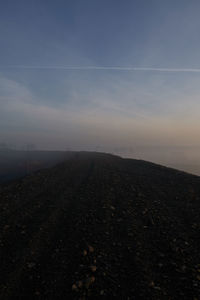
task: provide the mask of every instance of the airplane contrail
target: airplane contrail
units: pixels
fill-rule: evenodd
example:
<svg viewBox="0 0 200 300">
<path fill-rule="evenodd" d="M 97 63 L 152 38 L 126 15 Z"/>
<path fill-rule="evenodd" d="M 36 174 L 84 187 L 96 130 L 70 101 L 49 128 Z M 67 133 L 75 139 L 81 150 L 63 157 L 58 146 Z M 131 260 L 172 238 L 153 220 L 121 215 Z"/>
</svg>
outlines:
<svg viewBox="0 0 200 300">
<path fill-rule="evenodd" d="M 200 73 L 200 68 L 164 68 L 144 67 L 140 67 L 112 66 L 52 66 L 41 66 L 37 65 L 33 66 L 25 65 L 13 65 L 11 66 L 1 66 L 0 68 L 7 69 L 37 69 L 62 70 L 104 70 L 123 71 L 144 71 L 163 72 L 173 72 L 196 73 Z"/>
</svg>

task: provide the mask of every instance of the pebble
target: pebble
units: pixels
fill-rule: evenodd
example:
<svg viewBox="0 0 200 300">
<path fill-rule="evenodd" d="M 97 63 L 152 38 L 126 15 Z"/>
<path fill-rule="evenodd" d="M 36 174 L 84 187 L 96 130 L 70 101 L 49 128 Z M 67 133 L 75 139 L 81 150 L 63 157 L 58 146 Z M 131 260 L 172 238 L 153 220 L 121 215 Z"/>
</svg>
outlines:
<svg viewBox="0 0 200 300">
<path fill-rule="evenodd" d="M 93 253 L 94 251 L 94 247 L 93 247 L 89 245 L 88 248 L 90 253 Z"/>
<path fill-rule="evenodd" d="M 83 285 L 83 282 L 81 281 L 82 280 L 78 281 L 78 286 L 80 289 Z"/>
<path fill-rule="evenodd" d="M 93 266 L 90 266 L 90 268 L 92 272 L 96 272 L 97 268 L 95 265 L 91 265 Z"/>
<path fill-rule="evenodd" d="M 33 262 L 31 262 L 27 264 L 28 268 L 32 268 L 35 267 L 36 264 Z"/>
<path fill-rule="evenodd" d="M 87 278 L 85 285 L 86 288 L 88 289 L 89 288 L 91 284 L 95 282 L 95 277 L 93 276 L 89 278 Z"/>
<path fill-rule="evenodd" d="M 79 288 L 75 285 L 77 284 L 73 284 L 72 286 L 72 290 L 75 291 L 79 290 L 77 289 Z"/>
</svg>

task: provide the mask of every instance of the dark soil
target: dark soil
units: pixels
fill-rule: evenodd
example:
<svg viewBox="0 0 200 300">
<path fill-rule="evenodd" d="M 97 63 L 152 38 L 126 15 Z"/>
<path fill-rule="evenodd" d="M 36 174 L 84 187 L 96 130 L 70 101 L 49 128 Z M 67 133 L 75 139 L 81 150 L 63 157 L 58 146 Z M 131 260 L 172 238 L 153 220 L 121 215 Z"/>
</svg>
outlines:
<svg viewBox="0 0 200 300">
<path fill-rule="evenodd" d="M 139 160 L 122 159 L 112 155 L 96 153 L 77 153 L 69 160 L 48 170 L 39 171 L 34 174 L 8 184 L 0 185 L 0 299 L 48 299 L 146 299 L 189 299 L 196 300 L 200 298 L 200 177 Z"/>
</svg>

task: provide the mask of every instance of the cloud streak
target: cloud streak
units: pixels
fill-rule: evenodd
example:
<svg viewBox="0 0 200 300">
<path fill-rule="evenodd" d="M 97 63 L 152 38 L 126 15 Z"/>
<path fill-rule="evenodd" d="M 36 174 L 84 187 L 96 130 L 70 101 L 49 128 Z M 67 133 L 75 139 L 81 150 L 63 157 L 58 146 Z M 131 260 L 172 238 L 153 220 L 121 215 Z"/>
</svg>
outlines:
<svg viewBox="0 0 200 300">
<path fill-rule="evenodd" d="M 3 69 L 32 69 L 41 70 L 45 69 L 50 70 L 76 70 L 81 71 L 81 70 L 85 71 L 90 70 L 95 70 L 99 71 L 103 70 L 118 71 L 141 71 L 154 72 L 158 72 L 187 73 L 200 73 L 200 68 L 164 68 L 144 67 L 135 67 L 129 66 L 131 67 L 125 66 L 68 66 L 48 65 L 15 65 L 9 66 L 1 66 L 0 68 Z"/>
</svg>

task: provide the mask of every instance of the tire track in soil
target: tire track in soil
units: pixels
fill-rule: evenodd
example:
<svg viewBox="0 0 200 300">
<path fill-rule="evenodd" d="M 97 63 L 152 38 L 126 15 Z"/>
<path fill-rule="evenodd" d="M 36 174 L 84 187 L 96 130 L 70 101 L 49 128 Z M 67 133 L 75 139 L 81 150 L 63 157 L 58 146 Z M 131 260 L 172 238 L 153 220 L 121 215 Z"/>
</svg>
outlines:
<svg viewBox="0 0 200 300">
<path fill-rule="evenodd" d="M 77 264 L 77 254 L 75 254 L 75 259 L 70 259 L 63 269 L 58 269 L 58 263 L 62 268 L 63 262 L 58 261 L 50 266 L 51 268 L 51 272 L 49 272 L 49 262 L 52 262 L 50 253 L 55 250 L 53 245 L 57 243 L 59 245 L 61 241 L 64 241 L 63 249 L 66 257 L 70 257 L 76 248 L 74 244 L 75 241 L 79 240 L 80 236 L 75 236 L 74 231 L 74 218 L 77 214 L 76 210 L 79 204 L 79 195 L 81 190 L 87 181 L 88 178 L 92 172 L 93 164 L 89 164 L 87 173 L 84 166 L 83 173 L 78 186 L 74 189 L 66 191 L 66 194 L 72 197 L 66 202 L 64 198 L 60 200 L 61 207 L 55 209 L 51 209 L 46 221 L 39 225 L 41 229 L 32 236 L 29 245 L 24 249 L 19 262 L 15 267 L 17 271 L 11 272 L 7 284 L 10 288 L 8 290 L 4 288 L 1 294 L 0 299 L 8 299 L 12 298 L 12 295 L 21 294 L 19 299 L 29 297 L 30 300 L 30 291 L 34 294 L 35 291 L 35 296 L 40 295 L 40 290 L 43 290 L 45 281 L 40 278 L 51 277 L 53 273 L 53 278 L 66 276 L 67 271 L 69 279 L 72 273 L 68 271 L 74 268 L 74 264 Z M 62 288 L 62 295 L 71 292 L 71 279 L 68 285 L 68 290 Z M 48 296 L 48 287 L 46 286 L 44 296 Z M 17 286 L 20 277 L 21 286 Z M 37 274 L 40 274 L 37 281 L 36 279 Z M 37 286 L 37 290 L 34 291 L 35 286 Z M 83 208 L 81 205 L 80 213 Z M 67 230 L 58 230 L 64 228 Z M 49 286 L 49 287 L 51 291 L 51 286 Z"/>
</svg>

